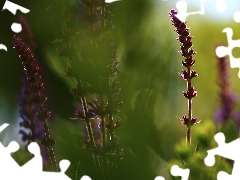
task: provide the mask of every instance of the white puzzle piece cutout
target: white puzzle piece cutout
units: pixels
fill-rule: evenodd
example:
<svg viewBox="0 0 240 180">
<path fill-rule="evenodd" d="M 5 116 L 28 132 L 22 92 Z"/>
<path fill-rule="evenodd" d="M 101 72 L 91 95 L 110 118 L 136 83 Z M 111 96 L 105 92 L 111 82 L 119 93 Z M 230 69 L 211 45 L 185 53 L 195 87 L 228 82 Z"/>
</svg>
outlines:
<svg viewBox="0 0 240 180">
<path fill-rule="evenodd" d="M 185 0 L 181 0 L 176 3 L 176 8 L 178 12 L 178 15 L 177 13 L 176 17 L 183 22 L 187 20 L 186 19 L 189 15 L 193 15 L 198 14 L 203 15 L 205 13 L 203 5 L 203 0 L 201 2 L 201 10 L 199 11 L 191 12 L 187 12 L 187 6 L 188 6 L 186 1 Z"/>
<path fill-rule="evenodd" d="M 26 172 L 28 171 L 33 174 L 42 172 L 43 168 L 42 158 L 41 156 L 40 149 L 37 143 L 35 142 L 33 142 L 29 144 L 28 147 L 27 146 L 29 152 L 35 156 L 31 159 L 21 167 L 22 171 L 26 171 Z"/>
<path fill-rule="evenodd" d="M 4 10 L 8 10 L 10 12 L 14 15 L 16 15 L 17 11 L 18 10 L 23 13 L 25 14 L 30 12 L 30 10 L 21 6 L 10 1 L 6 0 L 2 9 L 2 11 Z M 20 33 L 22 31 L 22 27 L 21 24 L 14 22 L 11 26 L 11 30 L 16 33 Z M 0 44 L 0 51 L 1 49 L 7 51 L 7 47 L 3 44 Z"/>
<path fill-rule="evenodd" d="M 221 32 L 225 32 L 227 37 L 228 45 L 228 47 L 222 46 L 218 46 L 215 51 L 217 56 L 221 58 L 227 55 L 229 56 L 230 63 L 230 67 L 233 68 L 240 68 L 240 58 L 234 58 L 232 52 L 233 48 L 238 47 L 240 48 L 240 39 L 234 40 L 232 39 L 233 35 L 233 30 L 230 28 L 228 27 L 222 30 L 224 31 Z M 240 70 L 238 73 L 238 77 L 240 78 Z"/>
<path fill-rule="evenodd" d="M 13 141 L 12 142 L 11 141 L 7 147 L 4 147 L 1 142 L 0 143 L 0 174 L 5 173 L 9 173 L 12 171 L 12 167 L 14 169 L 19 169 L 20 167 L 18 163 L 12 158 L 11 153 L 12 153 L 16 152 L 19 148 L 19 144 L 17 142 Z"/>
<path fill-rule="evenodd" d="M 190 172 L 190 170 L 188 169 L 183 169 L 178 166 L 178 165 L 174 165 L 171 167 L 171 171 L 170 171 L 173 176 L 178 177 L 180 176 L 181 178 L 182 176 L 181 180 L 188 180 Z M 165 180 L 165 178 L 161 176 L 157 176 L 154 180 Z"/>
<path fill-rule="evenodd" d="M 178 12 L 178 14 L 176 15 L 178 19 L 182 21 L 182 22 L 186 21 L 186 18 L 190 15 L 195 15 L 200 14 L 198 15 L 203 15 L 205 14 L 204 3 L 204 2 L 209 1 L 211 0 L 200 0 L 200 5 L 201 3 L 200 9 L 199 11 L 189 12 L 187 12 L 187 6 L 188 6 L 186 1 L 184 0 L 179 0 L 176 4 L 176 8 Z M 216 0 L 216 4 L 215 7 L 217 11 L 221 13 L 225 11 L 227 7 L 225 2 L 223 1 L 225 0 Z"/>
<path fill-rule="evenodd" d="M 30 10 L 21 6 L 11 2 L 11 1 L 6 0 L 4 5 L 2 9 L 3 10 L 7 9 L 9 11 L 13 14 L 16 15 L 17 10 L 19 10 L 23 13 L 25 13 L 25 14 L 30 12 Z"/>
<path fill-rule="evenodd" d="M 215 155 L 219 155 L 220 156 L 234 161 L 232 172 L 230 175 L 228 173 L 221 171 L 218 173 L 217 178 L 219 180 L 235 180 L 239 179 L 240 175 L 240 158 L 239 154 L 240 150 L 240 140 L 239 138 L 235 140 L 228 143 L 225 143 L 225 138 L 224 134 L 220 132 L 215 135 L 214 138 L 218 145 L 218 147 L 207 151 L 208 155 L 207 156 L 204 160 L 204 163 L 208 166 L 213 166 L 215 163 Z"/>
<path fill-rule="evenodd" d="M 18 148 L 20 147 L 18 143 L 14 141 L 11 141 L 7 147 L 4 147 L 0 141 L 0 179 L 3 180 L 13 180 L 17 179 L 32 180 L 44 180 L 42 179 L 49 180 L 55 179 L 62 180 L 71 180 L 65 173 L 69 166 L 70 166 L 70 162 L 67 160 L 61 160 L 59 164 L 60 170 L 60 172 L 44 172 L 43 169 L 42 159 L 39 145 L 35 142 L 31 142 L 28 146 L 28 151 L 34 155 L 34 157 L 22 166 L 21 166 L 12 158 L 11 153 L 15 152 L 20 149 Z M 6 124 L 1 125 L 0 128 L 0 132 L 2 132 L 9 124 L 4 123 Z M 83 180 L 85 179 L 86 180 L 86 176 Z"/>
<path fill-rule="evenodd" d="M 181 180 L 188 180 L 190 172 L 190 170 L 188 168 L 184 169 L 181 168 L 177 165 L 175 165 L 171 167 L 171 174 L 176 177 L 179 176 L 183 177 L 182 178 Z"/>
</svg>

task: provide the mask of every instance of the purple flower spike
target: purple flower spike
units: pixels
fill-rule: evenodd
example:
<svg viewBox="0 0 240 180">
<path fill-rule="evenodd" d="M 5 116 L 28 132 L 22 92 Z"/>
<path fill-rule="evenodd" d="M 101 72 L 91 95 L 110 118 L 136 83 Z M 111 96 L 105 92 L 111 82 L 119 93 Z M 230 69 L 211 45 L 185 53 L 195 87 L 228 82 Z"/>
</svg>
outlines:
<svg viewBox="0 0 240 180">
<path fill-rule="evenodd" d="M 195 124 L 198 124 L 197 119 L 192 117 L 192 99 L 197 96 L 197 92 L 192 85 L 192 79 L 198 76 L 198 75 L 195 70 L 191 70 L 190 68 L 195 64 L 195 60 L 193 59 L 193 55 L 197 53 L 192 49 L 193 44 L 192 41 L 193 37 L 191 35 L 190 37 L 189 29 L 186 25 L 186 22 L 183 22 L 176 17 L 177 13 L 178 12 L 173 9 L 171 9 L 169 14 L 172 24 L 175 28 L 174 32 L 175 31 L 178 35 L 177 39 L 180 43 L 180 50 L 179 52 L 184 59 L 184 61 L 182 61 L 182 66 L 186 68 L 180 73 L 179 74 L 182 79 L 186 81 L 187 81 L 187 89 L 183 94 L 188 100 L 188 116 L 183 116 L 183 119 L 181 120 L 182 124 L 186 126 L 187 128 L 186 138 L 187 144 L 191 145 L 191 126 Z"/>
<path fill-rule="evenodd" d="M 230 119 L 234 120 L 236 128 L 236 131 L 239 132 L 240 124 L 240 112 L 239 112 L 235 110 L 235 106 L 237 101 L 237 95 L 232 92 L 231 91 L 231 83 L 229 79 L 229 66 L 228 61 L 225 56 L 222 58 L 217 58 L 218 80 L 219 90 L 220 88 L 219 95 L 219 103 L 220 105 L 218 109 L 216 110 L 214 118 L 214 122 L 216 125 L 223 124 L 230 120 Z"/>
<path fill-rule="evenodd" d="M 27 145 L 32 142 L 40 142 L 41 140 L 44 136 L 44 130 L 43 123 L 36 118 L 37 113 L 39 108 L 32 102 L 32 99 L 33 93 L 31 92 L 26 80 L 23 80 L 23 85 L 21 93 L 18 97 L 18 105 L 20 109 L 19 112 L 21 119 L 22 117 L 22 123 L 21 121 L 19 125 L 23 128 L 31 131 L 28 133 L 26 133 L 22 128 L 19 132 L 19 133 L 22 137 L 22 139 Z M 46 160 L 45 157 L 43 157 L 44 161 Z"/>
<path fill-rule="evenodd" d="M 39 70 L 39 66 L 37 61 L 29 47 L 27 47 L 25 43 L 20 36 L 13 35 L 13 46 L 16 50 L 22 62 L 24 69 L 25 76 L 24 85 L 22 92 L 23 94 L 19 97 L 20 115 L 23 119 L 23 121 L 20 125 L 24 127 L 30 127 L 31 134 L 27 134 L 22 130 L 18 133 L 22 134 L 22 138 L 24 141 L 28 141 L 28 143 L 34 141 L 38 143 L 41 148 L 42 146 L 41 153 L 43 154 L 47 154 L 43 152 L 48 151 L 50 160 L 54 171 L 58 170 L 58 165 L 57 167 L 54 151 L 52 146 L 55 144 L 54 138 L 51 137 L 48 126 L 48 119 L 52 113 L 46 108 L 44 103 L 47 99 L 43 91 L 44 87 Z"/>
</svg>

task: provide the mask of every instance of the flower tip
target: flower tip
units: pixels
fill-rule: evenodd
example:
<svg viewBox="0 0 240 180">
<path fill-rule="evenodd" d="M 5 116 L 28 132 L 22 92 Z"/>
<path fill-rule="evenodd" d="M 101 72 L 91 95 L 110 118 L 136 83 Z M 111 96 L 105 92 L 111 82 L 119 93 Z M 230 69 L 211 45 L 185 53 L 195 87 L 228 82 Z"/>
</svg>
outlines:
<svg viewBox="0 0 240 180">
<path fill-rule="evenodd" d="M 171 9 L 169 14 L 174 15 L 178 14 L 177 13 L 177 11 L 175 9 Z"/>
</svg>

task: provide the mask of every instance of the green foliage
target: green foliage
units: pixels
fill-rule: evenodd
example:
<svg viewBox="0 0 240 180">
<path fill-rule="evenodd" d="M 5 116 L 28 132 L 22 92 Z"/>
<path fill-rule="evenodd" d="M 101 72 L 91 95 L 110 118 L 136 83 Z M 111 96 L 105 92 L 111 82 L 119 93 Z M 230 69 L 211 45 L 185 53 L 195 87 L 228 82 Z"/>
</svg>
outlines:
<svg viewBox="0 0 240 180">
<path fill-rule="evenodd" d="M 179 45 L 175 38 L 177 37 L 169 20 L 168 13 L 171 7 L 167 6 L 167 1 L 124 0 L 111 4 L 110 8 L 116 28 L 113 33 L 113 40 L 117 46 L 117 54 L 121 62 L 119 78 L 121 83 L 123 100 L 123 106 L 118 114 L 123 121 L 122 125 L 115 134 L 119 136 L 125 152 L 125 158 L 116 166 L 119 179 L 154 179 L 158 174 L 167 178 L 170 169 L 166 169 L 167 161 L 169 168 L 175 163 L 184 168 L 190 168 L 191 179 L 216 179 L 217 172 L 221 170 L 231 173 L 231 163 L 218 156 L 216 163 L 213 167 L 207 167 L 203 161 L 208 150 L 218 146 L 213 138 L 216 132 L 221 131 L 225 133 L 227 142 L 237 138 L 236 130 L 232 121 L 216 129 L 211 119 L 218 105 L 216 63 L 214 51 L 216 44 L 221 43 L 227 46 L 226 36 L 222 33 L 222 29 L 229 25 L 234 31 L 234 39 L 239 37 L 238 25 L 228 22 L 210 22 L 206 16 L 189 16 L 188 25 L 191 29 L 191 33 L 194 37 L 193 42 L 194 46 L 196 63 L 194 67 L 200 75 L 193 83 L 198 91 L 198 95 L 193 102 L 193 115 L 202 120 L 200 124 L 193 127 L 192 132 L 193 143 L 191 147 L 186 146 L 185 137 L 185 129 L 175 116 L 181 117 L 187 110 L 186 99 L 182 96 L 182 92 L 185 88 L 186 83 L 181 81 L 177 73 L 181 71 L 181 57 L 178 53 Z M 43 1 L 35 2 L 26 0 L 22 6 L 29 8 L 31 12 L 27 17 L 34 33 L 34 39 L 37 45 L 36 56 L 40 59 L 46 82 L 46 89 L 53 112 L 53 116 L 50 122 L 52 133 L 56 140 L 57 160 L 68 159 L 72 162 L 67 174 L 73 179 L 78 179 L 85 174 L 95 177 L 95 167 L 90 153 L 82 150 L 83 138 L 83 124 L 71 121 L 76 103 L 69 94 L 69 90 L 77 84 L 76 80 L 70 77 L 71 73 L 67 75 L 66 71 L 70 64 L 66 58 L 66 50 L 63 41 L 60 21 L 63 9 L 71 14 L 66 20 L 69 30 L 68 35 L 70 44 L 76 47 L 78 51 L 69 50 L 68 55 L 75 55 L 75 62 L 78 76 L 95 85 L 93 89 L 97 90 L 99 81 L 95 78 L 104 72 L 104 68 L 107 64 L 106 59 L 103 55 L 106 49 L 102 48 L 94 49 L 89 42 L 86 37 L 81 37 L 79 33 L 83 26 L 78 20 L 77 0 L 66 1 L 61 0 L 62 6 L 54 6 L 53 1 Z M 22 72 L 20 61 L 11 48 L 12 35 L 9 28 L 14 19 L 9 19 L 8 25 L 4 25 L 0 31 L 7 35 L 2 38 L 9 49 L 8 53 L 0 52 L 1 59 L 0 64 L 1 99 L 0 103 L 1 121 L 10 123 L 18 121 L 16 110 L 16 94 L 20 93 Z M 239 92 L 237 69 L 232 69 L 231 74 L 231 79 L 233 83 L 233 91 Z M 29 154 L 21 150 L 14 157 L 22 164 L 28 160 Z M 101 42 L 101 47 L 105 47 L 108 43 L 107 39 Z M 7 134 L 13 134 L 11 130 L 6 129 Z M 5 17 L 10 15 L 4 13 Z M 93 40 L 97 38 L 92 36 Z M 236 108 L 240 107 L 239 103 Z"/>
<path fill-rule="evenodd" d="M 230 120 L 223 126 L 219 127 L 220 131 L 216 131 L 215 125 L 214 125 L 212 119 L 208 119 L 201 122 L 201 128 L 195 127 L 193 135 L 193 144 L 189 147 L 186 143 L 184 139 L 175 145 L 175 158 L 170 160 L 168 166 L 169 164 L 169 172 L 172 165 L 178 165 L 182 168 L 190 168 L 190 178 L 193 179 L 197 178 L 200 179 L 207 179 L 212 180 L 216 179 L 217 175 L 219 171 L 224 171 L 231 174 L 233 163 L 232 161 L 225 158 L 219 156 L 215 156 L 216 158 L 216 162 L 214 166 L 210 167 L 205 165 L 204 160 L 207 155 L 207 151 L 214 148 L 218 146 L 213 137 L 218 132 L 223 132 L 226 138 L 226 143 L 236 139 L 237 138 L 236 133 L 234 137 L 233 136 L 235 127 L 233 125 L 232 121 Z M 173 179 L 178 179 L 177 177 L 173 177 Z"/>
</svg>

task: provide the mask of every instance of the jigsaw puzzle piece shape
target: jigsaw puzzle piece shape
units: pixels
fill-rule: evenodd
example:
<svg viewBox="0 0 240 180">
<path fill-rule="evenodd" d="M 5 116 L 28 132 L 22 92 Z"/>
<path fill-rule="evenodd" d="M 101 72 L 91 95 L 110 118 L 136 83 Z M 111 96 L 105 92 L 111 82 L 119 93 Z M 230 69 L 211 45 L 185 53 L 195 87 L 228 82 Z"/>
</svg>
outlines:
<svg viewBox="0 0 240 180">
<path fill-rule="evenodd" d="M 224 31 L 221 32 L 225 32 L 227 37 L 228 45 L 228 47 L 220 46 L 217 47 L 215 51 L 217 56 L 221 58 L 227 55 L 229 56 L 230 63 L 230 67 L 233 68 L 240 68 L 240 58 L 234 58 L 232 52 L 233 48 L 238 47 L 240 48 L 240 39 L 234 40 L 232 39 L 233 35 L 233 30 L 230 28 L 228 27 L 222 30 Z M 240 71 L 239 69 L 238 76 L 240 79 Z"/>
<path fill-rule="evenodd" d="M 187 6 L 188 6 L 186 1 L 184 0 L 178 0 L 180 1 L 176 2 L 176 7 L 178 12 L 177 17 L 182 21 L 186 21 L 186 18 L 190 15 L 197 15 L 195 14 L 203 15 L 205 14 L 204 3 L 205 2 L 210 0 L 200 0 L 200 6 L 201 4 L 200 8 L 202 8 L 198 11 L 191 12 L 187 12 Z M 215 7 L 217 11 L 221 13 L 225 11 L 226 11 L 227 6 L 226 5 L 225 1 L 223 0 L 216 0 L 216 3 Z"/>
<path fill-rule="evenodd" d="M 38 172 L 42 172 L 43 170 L 43 165 L 41 153 L 39 145 L 35 142 L 31 142 L 28 146 L 28 148 L 27 146 L 29 152 L 35 156 L 31 159 L 21 167 L 22 171 L 34 173 Z"/>
<path fill-rule="evenodd" d="M 30 10 L 21 6 L 18 5 L 10 1 L 6 0 L 4 5 L 2 9 L 3 10 L 7 9 L 8 10 L 13 14 L 16 15 L 17 10 L 20 10 L 21 12 L 26 14 L 26 13 L 30 12 Z"/>
<path fill-rule="evenodd" d="M 208 154 L 206 158 L 205 156 L 204 163 L 208 166 L 213 166 L 215 163 L 215 153 L 208 152 Z"/>
<path fill-rule="evenodd" d="M 19 175 L 21 174 L 21 170 L 19 164 L 12 158 L 11 153 L 15 152 L 19 149 L 19 145 L 17 142 L 13 141 L 12 142 L 11 141 L 7 147 L 4 147 L 1 142 L 0 143 L 0 174 L 1 180 L 11 180 L 16 179 L 16 175 L 19 177 L 23 177 Z"/>
<path fill-rule="evenodd" d="M 201 15 L 205 14 L 203 3 L 204 0 L 201 0 L 201 10 L 199 11 L 191 12 L 187 12 L 187 6 L 188 6 L 186 1 L 184 0 L 179 0 L 176 4 L 176 8 L 178 12 L 178 15 L 177 13 L 176 17 L 183 22 L 187 20 L 185 19 L 190 15 L 200 14 Z"/>
<path fill-rule="evenodd" d="M 62 180 L 71 180 L 65 173 L 70 164 L 71 163 L 67 160 L 61 160 L 59 164 L 60 170 L 60 172 L 49 172 L 41 171 L 37 171 L 33 173 L 30 173 L 30 168 L 28 172 L 24 171 L 21 171 L 21 177 L 24 177 L 24 180 L 44 180 L 42 179 L 51 180 L 55 180 L 53 179 Z"/>
<path fill-rule="evenodd" d="M 11 141 L 7 147 L 5 147 L 3 146 L 1 142 L 0 143 L 0 176 L 3 177 L 8 177 L 8 180 L 13 173 L 11 172 L 18 172 L 20 167 L 18 163 L 12 158 L 11 153 L 12 153 L 16 152 L 19 148 L 20 147 L 18 143 L 14 141 Z M 2 132 L 5 128 L 9 126 L 9 124 L 5 123 L 0 126 L 0 132 Z M 2 177 L 1 179 L 3 179 Z"/>
<path fill-rule="evenodd" d="M 176 165 L 173 165 L 171 168 L 171 174 L 174 176 L 180 176 L 183 178 L 180 180 L 188 180 L 189 174 L 190 174 L 190 170 L 188 169 L 183 169 Z"/>
<path fill-rule="evenodd" d="M 66 160 L 61 160 L 59 164 L 60 170 L 60 172 L 43 172 L 42 174 L 42 178 L 51 179 L 66 180 L 71 180 L 65 173 L 68 168 L 70 165 L 70 161 Z"/>
<path fill-rule="evenodd" d="M 236 180 L 236 178 L 235 178 L 231 175 L 228 174 L 228 173 L 221 171 L 220 171 L 217 176 L 217 180 Z"/>
<path fill-rule="evenodd" d="M 234 180 L 239 178 L 240 176 L 240 170 L 239 172 L 240 166 L 240 158 L 239 154 L 240 148 L 240 140 L 239 138 L 228 143 L 225 143 L 225 138 L 224 134 L 220 132 L 221 133 L 217 133 L 214 138 L 218 145 L 218 147 L 207 151 L 208 154 L 204 161 L 207 166 L 213 166 L 215 163 L 215 155 L 219 155 L 220 156 L 234 161 L 234 163 L 231 175 L 227 174 L 226 172 L 220 171 L 217 176 L 218 180 L 222 180 L 229 179 L 229 180 L 234 179 Z"/>
<path fill-rule="evenodd" d="M 11 153 L 16 152 L 19 148 L 20 147 L 18 143 L 14 141 L 12 141 L 12 143 L 11 141 L 7 147 L 4 147 L 1 142 L 0 143 L 0 172 L 7 172 L 5 171 L 9 172 L 10 170 L 13 171 L 11 170 L 16 170 L 16 172 L 19 167 L 20 167 L 18 163 L 12 158 Z"/>
<path fill-rule="evenodd" d="M 220 171 L 217 176 L 217 179 L 220 180 L 235 180 L 239 179 L 240 175 L 240 170 L 239 172 L 240 166 L 240 161 L 238 160 L 236 160 L 233 166 L 232 172 L 233 173 L 229 174 L 223 171 Z"/>
<path fill-rule="evenodd" d="M 236 160 L 236 154 L 239 152 L 240 148 L 240 142 L 238 139 L 228 143 L 225 143 L 225 137 L 223 133 L 219 132 L 214 137 L 214 138 L 218 145 L 218 147 L 207 151 L 208 154 L 204 160 L 205 164 L 208 166 L 213 166 L 215 163 L 215 155 L 218 155 L 232 160 Z"/>
</svg>

